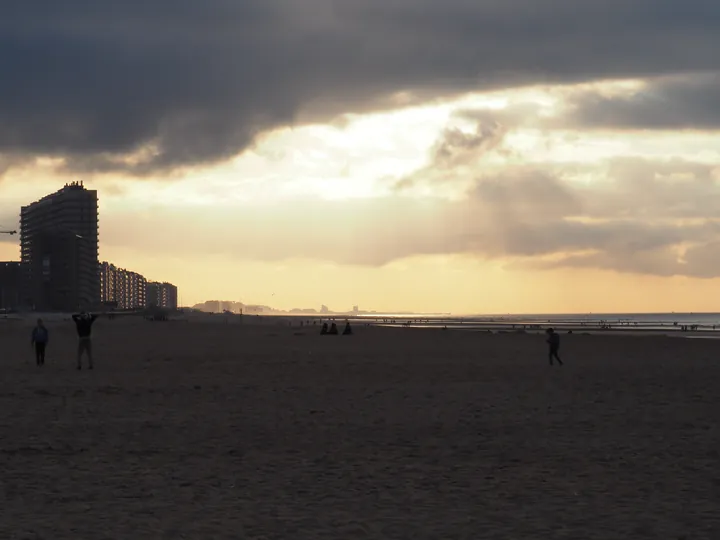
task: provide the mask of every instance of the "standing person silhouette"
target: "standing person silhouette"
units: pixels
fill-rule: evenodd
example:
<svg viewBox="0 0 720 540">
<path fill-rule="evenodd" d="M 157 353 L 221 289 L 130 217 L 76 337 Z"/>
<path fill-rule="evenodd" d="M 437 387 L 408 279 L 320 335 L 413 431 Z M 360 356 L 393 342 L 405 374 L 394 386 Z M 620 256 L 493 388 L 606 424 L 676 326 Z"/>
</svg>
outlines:
<svg viewBox="0 0 720 540">
<path fill-rule="evenodd" d="M 76 325 L 79 340 L 77 354 L 77 369 L 82 370 L 82 356 L 85 351 L 88 357 L 88 367 L 92 370 L 94 366 L 93 364 L 92 347 L 91 334 L 93 322 L 97 319 L 97 315 L 92 315 L 82 311 L 81 314 L 73 315 L 72 318 Z"/>
<path fill-rule="evenodd" d="M 36 357 L 36 366 L 43 366 L 45 362 L 45 355 L 46 347 L 49 341 L 49 333 L 41 318 L 37 320 L 37 325 L 33 328 L 31 340 L 31 345 L 34 346 Z"/>
<path fill-rule="evenodd" d="M 549 346 L 549 364 L 553 366 L 553 361 L 555 358 L 562 367 L 563 363 L 558 354 L 560 343 L 560 336 L 555 332 L 553 328 L 549 328 L 546 330 L 547 338 L 546 342 L 547 342 Z"/>
</svg>

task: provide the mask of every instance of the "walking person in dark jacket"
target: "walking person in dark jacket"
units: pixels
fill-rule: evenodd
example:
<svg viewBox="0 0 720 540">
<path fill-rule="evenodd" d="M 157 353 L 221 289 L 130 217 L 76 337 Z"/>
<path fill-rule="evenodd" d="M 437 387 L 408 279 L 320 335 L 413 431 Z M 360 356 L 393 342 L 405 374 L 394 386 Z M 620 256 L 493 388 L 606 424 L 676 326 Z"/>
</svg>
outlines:
<svg viewBox="0 0 720 540">
<path fill-rule="evenodd" d="M 546 329 L 547 338 L 547 342 L 549 346 L 549 361 L 550 365 L 553 365 L 553 359 L 556 359 L 562 367 L 563 363 L 560 358 L 558 354 L 560 343 L 560 336 L 555 332 L 553 328 Z"/>
<path fill-rule="evenodd" d="M 97 316 L 83 312 L 72 316 L 74 322 L 75 322 L 79 339 L 77 355 L 77 369 L 82 370 L 82 357 L 83 353 L 87 353 L 88 359 L 88 366 L 92 371 L 93 367 L 92 344 L 91 337 L 92 325 L 97 318 Z"/>
<path fill-rule="evenodd" d="M 36 366 L 43 366 L 45 362 L 45 355 L 46 347 L 49 341 L 49 331 L 44 325 L 42 319 L 37 319 L 37 325 L 33 328 L 31 340 L 31 345 L 34 346 L 36 357 Z"/>
</svg>

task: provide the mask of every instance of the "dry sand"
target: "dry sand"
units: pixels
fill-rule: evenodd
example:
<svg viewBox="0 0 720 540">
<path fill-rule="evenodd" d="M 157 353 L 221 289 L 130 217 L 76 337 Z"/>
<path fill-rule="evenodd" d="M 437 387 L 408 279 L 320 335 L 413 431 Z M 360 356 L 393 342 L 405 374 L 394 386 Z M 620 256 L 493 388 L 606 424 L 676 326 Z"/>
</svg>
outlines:
<svg viewBox="0 0 720 540">
<path fill-rule="evenodd" d="M 317 328 L 289 328 L 269 319 L 228 325 L 210 317 L 191 322 L 98 321 L 95 328 L 96 370 L 76 372 L 72 323 L 53 323 L 46 368 L 36 369 L 29 342 L 29 328 L 18 322 L 0 321 L 0 464 L 0 538 L 95 539 L 379 539 L 677 539 L 720 539 L 719 431 L 720 407 L 720 342 L 656 337 L 564 335 L 565 368 L 547 366 L 542 336 L 417 329 L 357 328 L 354 337 L 317 336 Z"/>
</svg>

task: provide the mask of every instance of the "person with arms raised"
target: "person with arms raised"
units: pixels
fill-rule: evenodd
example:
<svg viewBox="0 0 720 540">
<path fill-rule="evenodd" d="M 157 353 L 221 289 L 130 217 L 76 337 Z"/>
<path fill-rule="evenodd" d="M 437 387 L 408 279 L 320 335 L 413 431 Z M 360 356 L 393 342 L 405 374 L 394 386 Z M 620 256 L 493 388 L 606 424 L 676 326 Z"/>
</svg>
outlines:
<svg viewBox="0 0 720 540">
<path fill-rule="evenodd" d="M 76 325 L 79 340 L 78 344 L 77 359 L 77 369 L 82 370 L 82 357 L 83 353 L 87 353 L 88 359 L 88 365 L 89 369 L 93 369 L 92 343 L 91 338 L 92 330 L 92 326 L 97 317 L 98 316 L 82 312 L 79 314 L 73 315 L 72 318 Z"/>
</svg>

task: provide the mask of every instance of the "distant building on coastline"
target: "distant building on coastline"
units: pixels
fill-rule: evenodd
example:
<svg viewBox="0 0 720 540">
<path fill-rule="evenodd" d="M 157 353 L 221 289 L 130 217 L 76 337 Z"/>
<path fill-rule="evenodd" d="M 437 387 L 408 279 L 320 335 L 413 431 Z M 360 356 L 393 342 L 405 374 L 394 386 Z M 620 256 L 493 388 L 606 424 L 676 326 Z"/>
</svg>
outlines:
<svg viewBox="0 0 720 540">
<path fill-rule="evenodd" d="M 97 191 L 85 189 L 82 183 L 74 182 L 65 185 L 62 189 L 21 208 L 20 228 L 21 258 L 23 277 L 21 300 L 24 305 L 39 311 L 74 311 L 80 309 L 92 309 L 100 303 L 100 286 L 98 270 L 98 204 Z"/>
<path fill-rule="evenodd" d="M 245 305 L 241 302 L 226 300 L 211 300 L 196 304 L 192 308 L 192 309 L 208 313 L 224 313 L 231 312 L 229 313 L 239 314 L 244 312 Z"/>
<path fill-rule="evenodd" d="M 271 311 L 267 306 L 257 305 L 245 305 L 243 314 L 253 314 L 257 315 L 266 313 Z"/>
<path fill-rule="evenodd" d="M 222 302 L 218 300 L 210 300 L 203 303 L 195 305 L 194 309 L 205 312 L 210 313 L 220 313 L 222 309 Z"/>
</svg>

